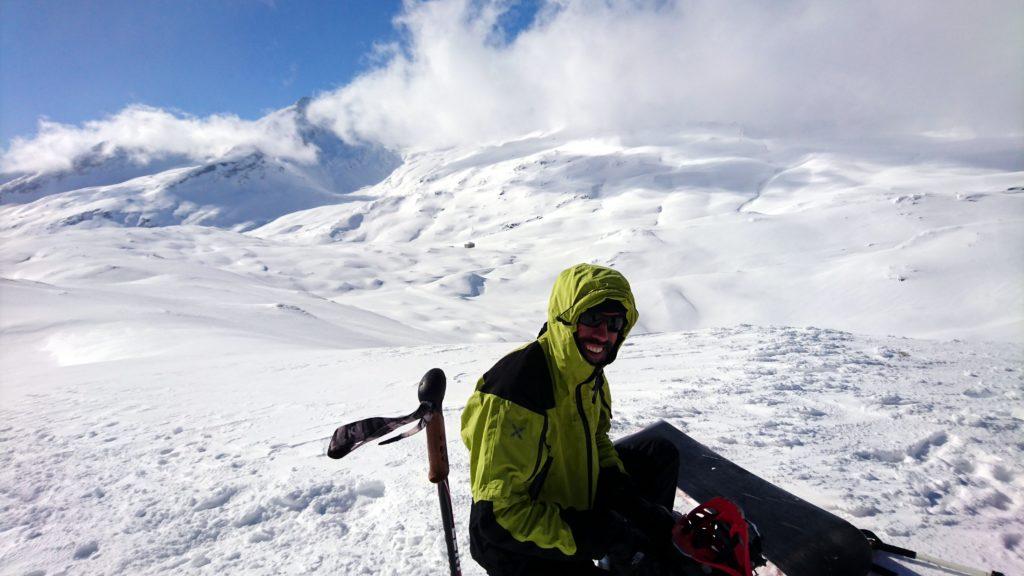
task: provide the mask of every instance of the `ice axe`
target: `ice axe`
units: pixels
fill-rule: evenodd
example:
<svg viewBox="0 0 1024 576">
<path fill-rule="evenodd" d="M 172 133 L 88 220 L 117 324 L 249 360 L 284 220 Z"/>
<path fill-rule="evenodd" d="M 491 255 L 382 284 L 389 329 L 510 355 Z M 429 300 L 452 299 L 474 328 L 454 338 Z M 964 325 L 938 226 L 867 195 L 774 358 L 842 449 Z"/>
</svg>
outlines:
<svg viewBox="0 0 1024 576">
<path fill-rule="evenodd" d="M 440 368 L 432 368 L 421 378 L 418 387 L 419 408 L 404 417 L 374 417 L 343 425 L 335 430 L 326 454 L 333 459 L 340 459 L 359 447 L 382 437 L 413 421 L 417 421 L 416 425 L 405 432 L 383 441 L 381 445 L 391 443 L 410 436 L 425 428 L 427 432 L 428 468 L 428 480 L 437 485 L 451 576 L 462 576 L 457 546 L 448 477 L 449 467 L 442 404 L 446 388 L 446 376 Z"/>
</svg>

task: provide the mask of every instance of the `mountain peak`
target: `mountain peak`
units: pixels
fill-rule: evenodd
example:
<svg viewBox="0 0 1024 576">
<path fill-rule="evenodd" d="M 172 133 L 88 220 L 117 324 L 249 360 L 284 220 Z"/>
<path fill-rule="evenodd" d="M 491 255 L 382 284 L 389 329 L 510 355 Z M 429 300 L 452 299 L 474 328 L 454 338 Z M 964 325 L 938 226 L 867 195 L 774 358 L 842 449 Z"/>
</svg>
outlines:
<svg viewBox="0 0 1024 576">
<path fill-rule="evenodd" d="M 308 96 L 305 96 L 296 101 L 294 105 L 297 111 L 301 116 L 305 117 L 308 107 L 312 101 L 312 98 Z"/>
</svg>

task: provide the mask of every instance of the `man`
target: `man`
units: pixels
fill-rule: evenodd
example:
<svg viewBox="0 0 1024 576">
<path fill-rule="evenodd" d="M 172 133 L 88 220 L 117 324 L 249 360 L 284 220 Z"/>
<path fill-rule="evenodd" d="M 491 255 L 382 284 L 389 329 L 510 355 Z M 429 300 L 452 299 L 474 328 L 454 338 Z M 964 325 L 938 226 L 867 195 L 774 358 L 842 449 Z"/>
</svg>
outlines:
<svg viewBox="0 0 1024 576">
<path fill-rule="evenodd" d="M 678 456 L 670 444 L 654 440 L 616 446 L 610 441 L 611 397 L 602 369 L 613 361 L 639 316 L 629 284 L 617 270 L 581 263 L 561 272 L 552 290 L 546 324 L 536 340 L 504 357 L 481 378 L 462 415 L 462 438 L 469 451 L 473 503 L 470 520 L 471 554 L 492 576 L 511 574 L 536 575 L 607 574 L 594 566 L 593 559 L 605 558 L 619 573 L 649 573 L 658 558 L 667 558 L 673 517 L 669 510 L 674 498 Z"/>
</svg>

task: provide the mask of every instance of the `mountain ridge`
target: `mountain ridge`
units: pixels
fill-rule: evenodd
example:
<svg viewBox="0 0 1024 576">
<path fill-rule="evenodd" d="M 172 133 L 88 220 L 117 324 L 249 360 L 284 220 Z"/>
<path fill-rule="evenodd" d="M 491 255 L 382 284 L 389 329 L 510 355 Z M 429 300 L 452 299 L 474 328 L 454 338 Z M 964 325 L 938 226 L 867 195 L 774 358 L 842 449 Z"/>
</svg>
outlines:
<svg viewBox="0 0 1024 576">
<path fill-rule="evenodd" d="M 258 148 L 236 147 L 213 157 L 199 160 L 182 154 L 145 152 L 101 143 L 92 147 L 89 152 L 74 159 L 71 170 L 0 175 L 0 205 L 22 207 L 12 213 L 13 221 L 5 221 L 6 228 L 53 230 L 67 224 L 87 222 L 133 226 L 157 226 L 181 224 L 202 224 L 238 230 L 250 229 L 286 213 L 315 206 L 345 201 L 345 195 L 380 180 L 401 163 L 398 155 L 372 144 L 349 144 L 310 122 L 304 113 L 308 100 L 269 114 L 269 120 L 292 124 L 303 142 L 317 151 L 317 162 L 309 163 L 272 155 Z"/>
</svg>

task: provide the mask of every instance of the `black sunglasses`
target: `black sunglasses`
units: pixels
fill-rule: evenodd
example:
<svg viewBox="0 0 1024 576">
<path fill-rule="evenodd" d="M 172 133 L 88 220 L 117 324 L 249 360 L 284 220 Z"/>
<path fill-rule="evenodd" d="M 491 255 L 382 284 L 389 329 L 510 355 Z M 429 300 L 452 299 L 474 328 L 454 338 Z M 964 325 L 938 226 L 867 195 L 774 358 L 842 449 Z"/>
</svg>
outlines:
<svg viewBox="0 0 1024 576">
<path fill-rule="evenodd" d="M 609 331 L 619 332 L 624 328 L 626 321 L 625 315 L 606 315 L 602 313 L 591 310 L 587 310 L 581 314 L 578 320 L 580 324 L 593 328 L 599 327 L 603 322 Z"/>
</svg>

